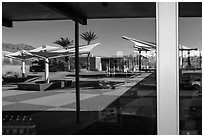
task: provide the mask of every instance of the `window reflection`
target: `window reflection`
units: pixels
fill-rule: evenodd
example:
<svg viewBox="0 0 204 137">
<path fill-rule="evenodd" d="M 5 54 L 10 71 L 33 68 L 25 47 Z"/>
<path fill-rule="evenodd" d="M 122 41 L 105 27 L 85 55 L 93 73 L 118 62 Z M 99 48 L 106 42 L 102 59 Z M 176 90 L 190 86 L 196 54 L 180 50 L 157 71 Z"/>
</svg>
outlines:
<svg viewBox="0 0 204 137">
<path fill-rule="evenodd" d="M 179 82 L 180 92 L 179 96 L 180 102 L 179 113 L 180 111 L 180 134 L 190 134 L 201 135 L 202 133 L 202 57 L 201 53 L 202 47 L 201 49 L 202 37 L 201 39 L 202 18 L 179 18 L 179 37 L 180 37 L 179 41 L 180 45 L 179 50 Z"/>
<path fill-rule="evenodd" d="M 3 134 L 49 134 L 51 135 L 56 134 L 105 135 L 153 135 L 157 134 L 157 123 L 156 80 L 156 57 L 155 30 L 156 22 L 155 18 L 145 19 L 124 19 L 102 20 L 91 20 L 87 26 L 80 26 L 81 33 L 91 30 L 95 32 L 99 38 L 92 43 L 102 43 L 95 49 L 79 57 L 80 75 L 80 123 L 76 123 L 75 72 L 75 57 L 71 56 L 68 58 L 62 57 L 49 60 L 50 77 L 50 82 L 58 79 L 65 80 L 62 84 L 58 84 L 60 88 L 47 89 L 46 91 L 38 92 L 40 91 L 25 92 L 26 90 L 17 89 L 17 85 L 11 88 L 5 83 L 3 89 L 4 94 L 3 101 L 8 102 L 10 101 L 14 103 L 4 103 L 3 110 Z M 30 73 L 42 75 L 45 67 L 43 60 L 36 60 L 30 67 Z M 124 35 L 129 36 L 136 41 L 138 38 L 137 44 L 129 40 L 125 40 L 121 37 Z M 81 41 L 80 45 L 88 43 L 85 41 Z M 34 83 L 39 80 L 41 77 L 34 80 Z M 32 126 L 26 126 L 32 122 Z M 9 93 L 14 91 L 14 95 Z"/>
</svg>

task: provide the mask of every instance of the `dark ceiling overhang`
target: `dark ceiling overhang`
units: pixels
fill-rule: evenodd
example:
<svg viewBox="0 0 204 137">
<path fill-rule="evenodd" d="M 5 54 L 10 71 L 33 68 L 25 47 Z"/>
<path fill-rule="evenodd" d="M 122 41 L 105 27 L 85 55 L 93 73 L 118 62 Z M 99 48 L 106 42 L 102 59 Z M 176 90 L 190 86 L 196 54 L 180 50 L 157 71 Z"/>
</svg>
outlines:
<svg viewBox="0 0 204 137">
<path fill-rule="evenodd" d="M 83 25 L 87 25 L 87 18 L 84 14 L 84 12 L 83 12 L 76 6 L 71 5 L 71 3 L 59 2 L 58 3 L 54 2 L 42 2 L 39 4 L 41 4 L 56 12 L 61 14 L 68 18 L 69 18 L 82 24 Z"/>
<path fill-rule="evenodd" d="M 180 2 L 179 5 L 179 17 L 202 17 L 202 2 Z"/>
<path fill-rule="evenodd" d="M 13 24 L 11 20 L 5 19 L 3 16 L 2 21 L 2 25 L 6 27 L 13 27 Z"/>
<path fill-rule="evenodd" d="M 95 19 L 118 18 L 156 18 L 156 2 L 42 2 L 44 3 L 38 2 L 2 2 L 2 25 L 8 27 L 12 27 L 12 22 L 23 21 L 31 21 L 54 20 L 73 20 L 78 22 L 83 25 L 87 25 L 87 19 Z M 202 2 L 180 2 L 179 5 L 179 17 L 202 17 Z"/>
</svg>

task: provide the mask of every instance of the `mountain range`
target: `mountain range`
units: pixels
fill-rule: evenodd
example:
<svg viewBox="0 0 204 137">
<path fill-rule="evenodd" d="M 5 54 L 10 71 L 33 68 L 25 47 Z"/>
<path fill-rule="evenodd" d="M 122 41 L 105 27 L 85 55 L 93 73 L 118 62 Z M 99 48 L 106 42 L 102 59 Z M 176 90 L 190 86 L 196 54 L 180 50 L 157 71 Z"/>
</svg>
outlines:
<svg viewBox="0 0 204 137">
<path fill-rule="evenodd" d="M 23 43 L 19 44 L 3 43 L 2 44 L 2 65 L 20 65 L 21 63 L 21 61 L 19 60 L 8 58 L 3 56 L 9 54 L 13 52 L 16 52 L 22 50 L 31 50 L 35 48 L 29 45 L 27 45 Z"/>
<path fill-rule="evenodd" d="M 35 48 L 31 46 L 23 43 L 19 44 L 4 43 L 2 43 L 2 51 L 15 52 L 22 50 L 31 50 Z"/>
</svg>

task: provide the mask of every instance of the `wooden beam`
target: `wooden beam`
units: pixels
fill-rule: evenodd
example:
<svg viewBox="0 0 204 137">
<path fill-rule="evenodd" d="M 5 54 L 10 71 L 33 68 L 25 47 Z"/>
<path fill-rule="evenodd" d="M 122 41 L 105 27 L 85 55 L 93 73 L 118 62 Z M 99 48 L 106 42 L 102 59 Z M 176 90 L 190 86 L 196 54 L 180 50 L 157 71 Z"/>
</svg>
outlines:
<svg viewBox="0 0 204 137">
<path fill-rule="evenodd" d="M 87 19 L 83 14 L 78 8 L 74 6 L 69 4 L 70 3 L 58 2 L 39 2 L 43 5 L 63 15 L 67 17 L 72 19 L 74 21 L 79 23 L 83 25 L 87 25 Z"/>
</svg>

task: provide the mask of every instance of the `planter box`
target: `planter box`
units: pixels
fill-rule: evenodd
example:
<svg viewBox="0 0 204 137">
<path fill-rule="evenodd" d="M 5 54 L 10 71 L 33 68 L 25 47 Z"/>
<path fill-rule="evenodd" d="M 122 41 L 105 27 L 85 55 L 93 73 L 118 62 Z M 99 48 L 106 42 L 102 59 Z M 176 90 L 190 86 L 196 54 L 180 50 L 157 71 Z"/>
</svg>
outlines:
<svg viewBox="0 0 204 137">
<path fill-rule="evenodd" d="M 43 91 L 53 89 L 59 89 L 64 88 L 70 86 L 71 86 L 72 81 L 60 80 L 56 80 L 54 81 L 50 81 L 50 83 L 46 83 L 43 81 L 38 81 L 34 83 L 19 83 L 18 85 L 18 89 L 24 90 L 28 90 Z"/>
<path fill-rule="evenodd" d="M 24 77 L 7 77 L 3 76 L 2 78 L 4 83 L 17 83 L 26 81 L 30 79 L 38 78 L 40 76 L 35 75 L 37 76 L 33 75 L 33 77 L 31 74 L 30 76 Z"/>
</svg>

